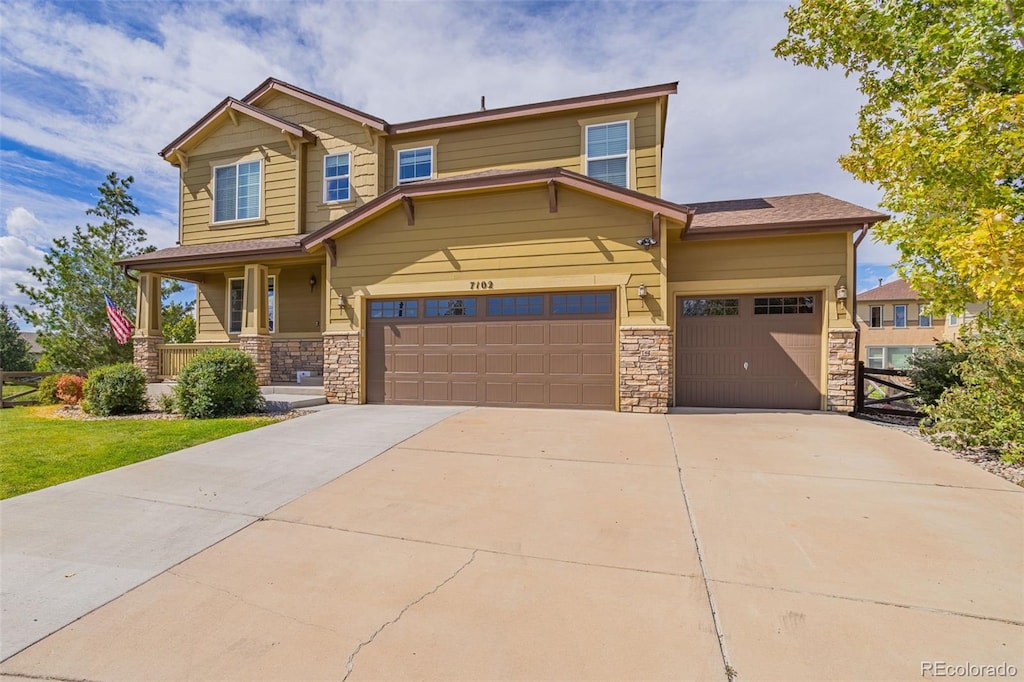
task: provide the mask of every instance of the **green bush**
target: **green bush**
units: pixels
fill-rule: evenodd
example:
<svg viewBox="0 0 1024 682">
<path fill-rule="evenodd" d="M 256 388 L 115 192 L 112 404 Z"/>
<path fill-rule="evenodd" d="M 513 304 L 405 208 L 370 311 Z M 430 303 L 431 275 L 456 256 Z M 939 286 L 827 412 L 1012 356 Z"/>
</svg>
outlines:
<svg viewBox="0 0 1024 682">
<path fill-rule="evenodd" d="M 178 412 L 188 418 L 208 418 L 247 414 L 265 411 L 265 402 L 257 383 L 255 364 L 250 356 L 237 350 L 225 349 L 212 349 L 201 353 L 187 363 L 178 376 L 175 399 Z"/>
<path fill-rule="evenodd" d="M 40 405 L 54 405 L 58 403 L 57 390 L 58 381 L 65 375 L 59 375 L 55 374 L 41 378 L 38 384 L 38 390 L 35 395 Z"/>
<path fill-rule="evenodd" d="M 939 344 L 935 349 L 912 355 L 907 373 L 918 393 L 918 401 L 924 405 L 935 405 L 948 388 L 963 384 L 959 376 L 954 369 L 967 359 L 968 355 L 963 348 L 951 343 L 945 342 Z"/>
<path fill-rule="evenodd" d="M 175 412 L 175 398 L 173 393 L 162 393 L 156 396 L 156 406 L 158 410 L 169 414 Z"/>
<path fill-rule="evenodd" d="M 925 407 L 931 423 L 925 430 L 936 442 L 954 448 L 977 446 L 1002 448 L 1006 461 L 1020 460 L 1024 454 L 1024 325 L 1003 324 L 963 338 L 961 344 L 967 358 L 953 369 L 962 383 L 947 389 L 935 406 Z"/>
<path fill-rule="evenodd" d="M 142 371 L 132 363 L 119 363 L 98 368 L 91 372 L 85 382 L 83 408 L 91 414 L 103 416 L 141 413 L 147 410 L 146 378 Z"/>
</svg>

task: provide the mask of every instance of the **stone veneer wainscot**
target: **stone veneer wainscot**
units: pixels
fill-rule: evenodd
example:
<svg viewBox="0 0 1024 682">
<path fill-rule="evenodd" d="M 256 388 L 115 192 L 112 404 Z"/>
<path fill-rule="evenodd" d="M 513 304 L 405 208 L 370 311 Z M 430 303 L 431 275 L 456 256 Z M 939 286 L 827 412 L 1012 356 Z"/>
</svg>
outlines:
<svg viewBox="0 0 1024 682">
<path fill-rule="evenodd" d="M 162 344 L 165 339 L 161 336 L 136 336 L 132 338 L 133 344 L 133 362 L 145 374 L 147 382 L 159 382 L 159 355 L 158 344 Z"/>
<path fill-rule="evenodd" d="M 270 337 L 265 335 L 247 335 L 239 335 L 239 350 L 249 355 L 253 360 L 256 366 L 257 385 L 269 385 L 271 381 L 271 347 L 272 341 Z"/>
<path fill-rule="evenodd" d="M 856 383 L 856 330 L 828 330 L 827 387 L 827 407 L 828 411 L 851 412 L 855 409 L 857 388 Z"/>
<path fill-rule="evenodd" d="M 620 412 L 663 413 L 668 412 L 671 380 L 671 332 L 669 326 L 641 326 L 621 327 L 619 331 L 619 374 Z"/>
<path fill-rule="evenodd" d="M 324 393 L 328 402 L 342 404 L 359 404 L 360 364 L 360 336 L 358 332 L 325 334 L 323 338 L 323 349 Z"/>
<path fill-rule="evenodd" d="M 314 376 L 322 376 L 324 369 L 324 343 L 322 338 L 314 339 L 273 339 L 271 347 L 271 381 L 276 382 L 295 382 L 297 371 L 309 371 Z"/>
</svg>

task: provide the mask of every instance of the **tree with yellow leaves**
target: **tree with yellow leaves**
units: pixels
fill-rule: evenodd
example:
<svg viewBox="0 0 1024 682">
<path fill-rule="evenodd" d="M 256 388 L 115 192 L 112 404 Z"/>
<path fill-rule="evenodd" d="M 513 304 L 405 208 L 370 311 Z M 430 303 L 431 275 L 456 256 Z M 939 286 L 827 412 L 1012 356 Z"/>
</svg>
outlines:
<svg viewBox="0 0 1024 682">
<path fill-rule="evenodd" d="M 902 258 L 896 268 L 933 306 L 935 314 L 962 310 L 967 302 L 986 301 L 994 319 L 1024 325 L 1024 22 L 1024 0 L 805 0 L 787 11 L 788 36 L 776 45 L 775 55 L 817 68 L 841 67 L 847 76 L 856 75 L 865 98 L 850 152 L 840 159 L 841 165 L 859 179 L 883 189 L 882 205 L 896 216 L 877 228 L 879 237 L 898 246 Z"/>
</svg>

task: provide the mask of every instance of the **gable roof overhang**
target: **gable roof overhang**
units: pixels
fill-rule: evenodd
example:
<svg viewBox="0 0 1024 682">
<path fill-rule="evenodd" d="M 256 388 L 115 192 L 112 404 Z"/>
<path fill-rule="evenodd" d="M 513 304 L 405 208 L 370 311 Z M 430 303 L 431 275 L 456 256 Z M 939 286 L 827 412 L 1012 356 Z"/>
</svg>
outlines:
<svg viewBox="0 0 1024 682">
<path fill-rule="evenodd" d="M 418 133 L 450 128 L 500 121 L 509 119 L 550 114 L 582 109 L 654 99 L 674 94 L 678 92 L 678 82 L 667 83 L 611 92 L 473 112 L 411 121 L 389 125 L 390 133 L 394 135 L 412 133 Z"/>
<path fill-rule="evenodd" d="M 225 113 L 234 119 L 236 111 L 279 130 L 284 134 L 301 143 L 315 143 L 317 139 L 313 133 L 296 124 L 276 116 L 249 104 L 227 97 L 186 131 L 160 151 L 159 155 L 175 165 L 180 165 L 181 155 L 205 132 L 211 127 L 220 123 Z"/>
<path fill-rule="evenodd" d="M 693 218 L 693 210 L 685 206 L 596 180 L 562 168 L 492 171 L 399 185 L 353 211 L 303 238 L 302 243 L 307 250 L 311 250 L 350 231 L 401 204 L 407 204 L 420 197 L 442 197 L 491 190 L 503 190 L 536 186 L 564 186 L 611 201 L 680 222 L 685 226 Z"/>
<path fill-rule="evenodd" d="M 243 97 L 241 101 L 248 104 L 254 104 L 267 94 L 273 92 L 279 92 L 339 115 L 349 118 L 363 125 L 386 134 L 389 126 L 385 120 L 296 86 L 271 77 L 267 79 L 252 91 Z"/>
<path fill-rule="evenodd" d="M 299 236 L 292 237 L 275 237 L 172 247 L 154 251 L 118 261 L 117 264 L 125 268 L 143 271 L 154 271 L 169 267 L 194 266 L 236 262 L 254 258 L 262 260 L 272 260 L 305 256 L 306 252 L 300 242 Z"/>
</svg>

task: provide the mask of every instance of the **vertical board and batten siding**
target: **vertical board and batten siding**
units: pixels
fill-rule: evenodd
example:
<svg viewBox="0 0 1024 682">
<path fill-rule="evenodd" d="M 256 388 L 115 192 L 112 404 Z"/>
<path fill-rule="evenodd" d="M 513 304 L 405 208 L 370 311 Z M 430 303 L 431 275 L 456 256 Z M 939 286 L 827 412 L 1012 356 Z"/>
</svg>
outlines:
<svg viewBox="0 0 1024 682">
<path fill-rule="evenodd" d="M 401 207 L 390 211 L 337 240 L 338 266 L 331 268 L 330 329 L 339 331 L 359 329 L 359 312 L 350 305 L 343 314 L 336 303 L 339 290 L 350 304 L 356 294 L 395 298 L 403 295 L 422 296 L 434 293 L 499 294 L 535 290 L 615 288 L 628 282 L 627 299 L 616 304 L 623 310 L 621 324 L 664 324 L 665 317 L 657 302 L 661 296 L 660 256 L 657 247 L 648 252 L 636 245 L 637 238 L 650 233 L 650 214 L 572 190 L 559 190 L 558 213 L 549 213 L 547 189 L 534 188 L 447 198 L 415 201 L 415 225 L 408 225 Z M 646 301 L 634 300 L 637 284 L 645 283 L 650 293 Z M 470 289 L 473 281 L 493 282 L 493 288 L 483 291 Z"/>
<path fill-rule="evenodd" d="M 189 155 L 188 170 L 182 173 L 181 234 L 182 245 L 224 242 L 295 234 L 295 201 L 296 161 L 283 135 L 269 126 L 244 115 L 239 115 L 237 127 L 228 119 L 195 147 Z M 261 192 L 261 219 L 252 221 L 245 221 L 236 226 L 212 224 L 213 167 L 240 162 L 254 154 L 259 154 L 263 161 L 263 170 Z"/>
<path fill-rule="evenodd" d="M 377 143 L 369 140 L 366 130 L 358 122 L 335 114 L 282 93 L 274 93 L 258 101 L 258 107 L 276 116 L 305 127 L 318 137 L 318 144 L 307 146 L 306 165 L 306 218 L 304 231 L 308 233 L 318 229 L 378 196 L 379 174 Z M 323 200 L 324 181 L 323 174 L 323 161 L 325 156 L 347 152 L 351 154 L 350 177 L 351 201 L 325 204 Z"/>
<path fill-rule="evenodd" d="M 806 277 L 838 277 L 838 284 L 853 287 L 847 280 L 847 246 L 851 236 L 846 233 L 830 233 L 826 234 L 698 241 L 669 240 L 669 283 L 711 283 L 728 280 L 756 281 L 770 287 L 773 280 L 778 281 L 777 290 L 781 292 L 787 291 L 786 279 Z M 828 320 L 836 319 L 834 296 L 827 296 Z"/>
<path fill-rule="evenodd" d="M 655 196 L 659 195 L 657 172 L 657 156 L 660 152 L 657 132 L 656 105 L 654 101 L 628 107 L 607 107 L 576 111 L 571 113 L 486 124 L 458 129 L 431 131 L 387 138 L 385 148 L 385 189 L 396 185 L 396 145 L 400 148 L 426 146 L 436 139 L 436 177 L 441 178 L 493 169 L 518 169 L 560 167 L 583 174 L 583 128 L 581 120 L 621 114 L 624 120 L 636 113 L 631 123 L 631 163 L 635 165 L 636 190 Z"/>
</svg>

